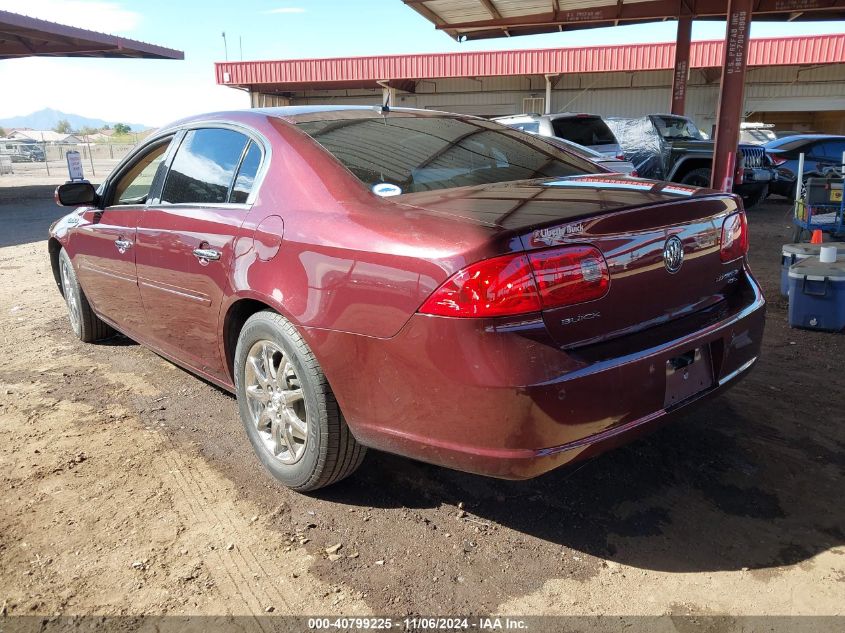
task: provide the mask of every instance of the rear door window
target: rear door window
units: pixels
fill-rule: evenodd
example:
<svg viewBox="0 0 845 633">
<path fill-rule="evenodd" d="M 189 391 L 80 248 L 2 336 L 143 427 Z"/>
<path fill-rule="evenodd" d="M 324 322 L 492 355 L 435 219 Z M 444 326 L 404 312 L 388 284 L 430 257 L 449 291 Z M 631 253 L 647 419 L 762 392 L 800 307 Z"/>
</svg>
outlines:
<svg viewBox="0 0 845 633">
<path fill-rule="evenodd" d="M 228 201 L 235 174 L 249 140 L 244 134 L 224 128 L 203 128 L 205 129 L 188 130 L 172 162 L 161 198 L 163 203 L 220 204 Z"/>
<path fill-rule="evenodd" d="M 556 136 L 566 139 L 585 146 L 616 144 L 616 139 L 604 121 L 598 117 L 565 117 L 551 120 L 553 130 Z"/>
<path fill-rule="evenodd" d="M 237 203 L 241 204 L 246 203 L 253 188 L 256 176 L 261 162 L 262 154 L 260 149 L 255 142 L 250 142 L 250 145 L 242 161 L 238 171 L 229 201 L 233 203 Z"/>
</svg>

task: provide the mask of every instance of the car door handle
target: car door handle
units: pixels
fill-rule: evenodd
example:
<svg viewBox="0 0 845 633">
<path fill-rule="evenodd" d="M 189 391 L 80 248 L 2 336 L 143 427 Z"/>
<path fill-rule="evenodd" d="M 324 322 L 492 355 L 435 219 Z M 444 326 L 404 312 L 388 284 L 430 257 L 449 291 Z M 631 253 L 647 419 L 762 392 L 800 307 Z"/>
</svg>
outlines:
<svg viewBox="0 0 845 633">
<path fill-rule="evenodd" d="M 193 254 L 199 259 L 201 263 L 205 260 L 206 261 L 215 261 L 220 259 L 221 255 L 219 251 L 212 249 L 208 249 L 198 248 L 193 250 Z"/>
<path fill-rule="evenodd" d="M 114 244 L 118 250 L 122 254 L 124 253 L 132 246 L 133 242 L 122 238 L 115 240 Z"/>
</svg>

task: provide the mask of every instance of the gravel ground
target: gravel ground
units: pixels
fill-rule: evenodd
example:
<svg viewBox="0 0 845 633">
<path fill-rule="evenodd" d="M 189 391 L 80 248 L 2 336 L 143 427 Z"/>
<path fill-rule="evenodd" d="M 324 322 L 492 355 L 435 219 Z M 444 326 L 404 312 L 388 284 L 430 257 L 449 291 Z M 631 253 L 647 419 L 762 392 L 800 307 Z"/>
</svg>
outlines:
<svg viewBox="0 0 845 633">
<path fill-rule="evenodd" d="M 788 206 L 772 200 L 750 213 L 752 264 L 770 299 L 763 358 L 750 376 L 730 391 L 655 434 L 589 462 L 522 483 L 484 479 L 372 451 L 358 474 L 339 485 L 308 497 L 287 491 L 262 473 L 241 428 L 234 399 L 123 337 L 87 346 L 72 338 L 41 239 L 56 212 L 47 188 L 0 190 L 0 338 L 0 606 L 7 614 L 263 614 L 271 607 L 274 613 L 391 614 L 622 614 L 841 615 L 845 604 L 845 511 L 842 504 L 845 443 L 843 336 L 789 329 L 785 301 L 777 295 L 780 245 L 789 240 Z M 338 544 L 339 560 L 327 558 Z"/>
</svg>

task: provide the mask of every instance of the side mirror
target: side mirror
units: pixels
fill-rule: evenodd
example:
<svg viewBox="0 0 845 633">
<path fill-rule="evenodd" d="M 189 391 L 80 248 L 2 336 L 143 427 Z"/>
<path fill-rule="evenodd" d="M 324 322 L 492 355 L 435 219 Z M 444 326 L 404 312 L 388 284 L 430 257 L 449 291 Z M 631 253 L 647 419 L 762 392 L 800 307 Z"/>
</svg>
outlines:
<svg viewBox="0 0 845 633">
<path fill-rule="evenodd" d="M 87 181 L 70 181 L 60 185 L 56 188 L 54 196 L 56 203 L 60 206 L 75 206 L 92 205 L 97 202 L 97 196 L 95 188 Z"/>
</svg>

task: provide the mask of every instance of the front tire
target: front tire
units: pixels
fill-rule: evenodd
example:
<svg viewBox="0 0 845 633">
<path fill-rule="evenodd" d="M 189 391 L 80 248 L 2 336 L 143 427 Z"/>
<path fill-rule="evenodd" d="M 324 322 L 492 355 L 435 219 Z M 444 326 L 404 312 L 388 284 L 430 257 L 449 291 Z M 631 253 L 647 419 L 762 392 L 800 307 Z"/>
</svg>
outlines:
<svg viewBox="0 0 845 633">
<path fill-rule="evenodd" d="M 95 314 L 88 301 L 79 283 L 70 258 L 63 248 L 60 252 L 58 261 L 62 291 L 68 311 L 71 327 L 75 335 L 83 342 L 91 343 L 113 336 L 116 332 Z"/>
<path fill-rule="evenodd" d="M 680 183 L 696 187 L 705 188 L 710 187 L 711 168 L 698 168 L 690 171 L 681 179 Z"/>
<path fill-rule="evenodd" d="M 366 449 L 355 440 L 345 422 L 333 393 L 313 353 L 291 323 L 275 312 L 261 311 L 250 317 L 241 330 L 236 348 L 234 365 L 235 383 L 240 416 L 252 445 L 259 459 L 271 474 L 287 487 L 302 492 L 314 490 L 337 482 L 352 474 L 363 461 Z"/>
</svg>

